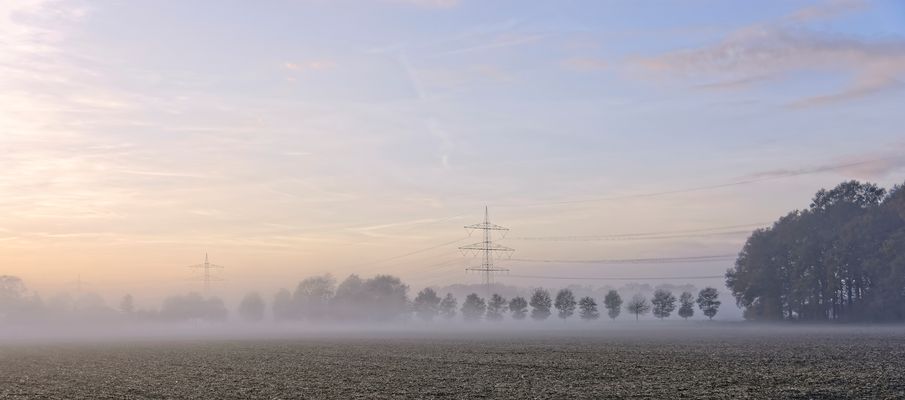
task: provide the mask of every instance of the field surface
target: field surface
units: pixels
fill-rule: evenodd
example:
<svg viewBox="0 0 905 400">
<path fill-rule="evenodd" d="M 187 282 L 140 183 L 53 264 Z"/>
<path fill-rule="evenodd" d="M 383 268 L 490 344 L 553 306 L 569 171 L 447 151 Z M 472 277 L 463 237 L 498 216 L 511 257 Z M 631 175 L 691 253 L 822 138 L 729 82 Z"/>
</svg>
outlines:
<svg viewBox="0 0 905 400">
<path fill-rule="evenodd" d="M 482 398 L 521 399 L 680 398 L 818 398 L 905 398 L 905 329 L 758 330 L 697 328 L 676 331 L 638 330 L 510 333 L 500 332 L 389 334 L 371 336 L 335 335 L 331 338 L 182 340 L 67 344 L 0 344 L 0 398 L 101 399 L 140 398 L 242 399 L 253 398 L 275 399 L 316 398 L 353 399 L 409 398 L 469 399 Z"/>
</svg>

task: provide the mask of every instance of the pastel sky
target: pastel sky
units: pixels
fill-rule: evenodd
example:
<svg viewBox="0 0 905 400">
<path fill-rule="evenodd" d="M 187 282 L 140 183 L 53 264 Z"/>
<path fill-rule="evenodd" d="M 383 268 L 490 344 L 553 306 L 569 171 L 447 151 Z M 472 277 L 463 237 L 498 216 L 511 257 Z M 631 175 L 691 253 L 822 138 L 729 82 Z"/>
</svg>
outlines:
<svg viewBox="0 0 905 400">
<path fill-rule="evenodd" d="M 0 3 L 0 274 L 19 275 L 38 290 L 62 290 L 79 276 L 102 293 L 152 295 L 198 289 L 185 265 L 200 262 L 206 252 L 224 269 L 218 291 L 273 290 L 311 274 L 396 273 L 414 286 L 479 282 L 462 270 L 469 261 L 454 250 L 466 233 L 462 226 L 480 221 L 486 204 L 495 223 L 510 227 L 513 237 L 591 235 L 696 229 L 769 222 L 792 209 L 806 207 L 813 192 L 846 179 L 867 179 L 885 186 L 905 182 L 905 3 L 897 1 L 483 1 L 471 0 L 103 1 L 5 0 Z M 559 242 L 508 240 L 518 258 L 585 259 L 689 256 L 738 252 L 745 235 L 655 240 Z M 520 274 L 614 277 L 720 275 L 732 262 L 691 264 L 571 265 L 513 262 L 505 265 Z M 549 281 L 499 278 L 509 284 L 559 286 Z M 749 183 L 690 191 L 735 182 Z"/>
</svg>

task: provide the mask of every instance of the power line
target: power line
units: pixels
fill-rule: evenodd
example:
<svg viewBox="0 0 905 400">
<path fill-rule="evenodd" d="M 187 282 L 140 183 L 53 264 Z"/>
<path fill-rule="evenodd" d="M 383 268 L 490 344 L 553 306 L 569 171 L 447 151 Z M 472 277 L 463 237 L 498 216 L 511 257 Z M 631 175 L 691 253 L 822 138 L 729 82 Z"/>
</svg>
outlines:
<svg viewBox="0 0 905 400">
<path fill-rule="evenodd" d="M 634 233 L 613 234 L 601 235 L 586 235 L 552 236 L 512 237 L 508 239 L 515 240 L 548 241 L 592 241 L 625 240 L 646 240 L 691 237 L 711 236 L 750 233 L 750 230 L 736 230 L 721 232 L 713 232 L 727 229 L 749 227 L 761 227 L 767 225 L 767 223 L 735 225 L 708 228 Z"/>
<path fill-rule="evenodd" d="M 460 242 L 468 238 L 466 237 L 428 247 L 416 250 L 398 255 L 375 261 L 366 262 L 347 266 L 344 268 L 352 268 L 367 265 L 383 264 L 382 263 L 411 256 L 429 251 L 446 246 L 449 246 Z"/>
<path fill-rule="evenodd" d="M 536 259 L 524 259 L 514 258 L 510 261 L 523 262 L 554 263 L 570 263 L 593 264 L 661 264 L 684 263 L 720 261 L 734 259 L 738 256 L 734 254 L 718 254 L 716 255 L 708 255 L 681 257 L 636 258 L 616 259 L 601 259 L 579 260 Z"/>
<path fill-rule="evenodd" d="M 892 156 L 842 164 L 828 165 L 801 169 L 793 171 L 782 171 L 770 175 L 717 184 L 671 190 L 642 193 L 630 195 L 600 197 L 576 200 L 553 201 L 524 204 L 507 205 L 507 207 L 530 207 L 554 205 L 560 205 L 608 201 L 654 197 L 703 191 L 750 184 L 785 178 L 820 173 L 854 167 L 892 159 L 903 159 L 901 155 Z"/>
<path fill-rule="evenodd" d="M 523 275 L 504 275 L 508 278 L 529 279 L 571 280 L 608 280 L 612 281 L 645 280 L 688 280 L 724 278 L 724 275 L 694 276 L 682 276 L 660 277 L 590 277 L 586 276 L 580 277 L 558 276 Z"/>
<path fill-rule="evenodd" d="M 751 230 L 737 230 L 735 231 L 717 232 L 690 234 L 682 234 L 651 236 L 583 236 L 543 237 L 534 237 L 512 238 L 514 240 L 547 241 L 553 242 L 574 241 L 572 242 L 589 241 L 632 241 L 657 240 L 687 238 L 693 238 L 736 235 L 745 234 L 750 234 Z"/>
</svg>

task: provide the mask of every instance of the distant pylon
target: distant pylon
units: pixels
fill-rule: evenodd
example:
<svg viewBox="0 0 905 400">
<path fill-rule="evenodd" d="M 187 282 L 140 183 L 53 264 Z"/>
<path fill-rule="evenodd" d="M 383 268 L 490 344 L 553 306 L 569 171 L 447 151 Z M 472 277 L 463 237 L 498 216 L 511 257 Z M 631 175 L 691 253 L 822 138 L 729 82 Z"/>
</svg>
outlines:
<svg viewBox="0 0 905 400">
<path fill-rule="evenodd" d="M 481 252 L 483 258 L 480 266 L 468 267 L 465 271 L 475 271 L 483 273 L 483 282 L 486 287 L 488 299 L 491 295 L 492 275 L 495 272 L 505 272 L 510 270 L 503 268 L 494 266 L 494 252 L 500 252 L 509 253 L 514 252 L 514 249 L 493 243 L 493 236 L 492 231 L 501 231 L 505 234 L 510 229 L 490 223 L 488 209 L 485 205 L 485 217 L 482 223 L 465 226 L 469 233 L 474 230 L 483 230 L 483 241 L 458 248 L 462 250 Z"/>
<path fill-rule="evenodd" d="M 213 281 L 219 281 L 223 279 L 215 276 L 211 273 L 211 270 L 216 269 L 223 269 L 224 267 L 219 265 L 213 264 L 209 262 L 209 258 L 207 253 L 205 253 L 204 263 L 188 266 L 188 268 L 202 269 L 202 275 L 201 279 L 203 282 L 205 295 L 209 294 L 210 288 L 210 283 Z"/>
</svg>

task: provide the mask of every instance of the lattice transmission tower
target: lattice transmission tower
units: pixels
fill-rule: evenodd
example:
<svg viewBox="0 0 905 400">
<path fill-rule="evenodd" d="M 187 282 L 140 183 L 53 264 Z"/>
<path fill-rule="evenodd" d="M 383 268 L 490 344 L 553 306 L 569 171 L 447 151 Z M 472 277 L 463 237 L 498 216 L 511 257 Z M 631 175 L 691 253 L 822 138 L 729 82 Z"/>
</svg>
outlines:
<svg viewBox="0 0 905 400">
<path fill-rule="evenodd" d="M 484 221 L 481 223 L 470 225 L 464 227 L 470 234 L 476 230 L 483 230 L 483 241 L 460 247 L 460 250 L 467 252 L 482 253 L 482 262 L 480 266 L 467 267 L 465 271 L 475 271 L 483 274 L 482 279 L 487 291 L 488 299 L 491 294 L 492 274 L 498 272 L 508 272 L 508 269 L 500 267 L 494 266 L 494 253 L 510 254 L 516 250 L 508 247 L 493 243 L 493 232 L 498 230 L 503 238 L 510 228 L 503 227 L 490 222 L 488 210 L 485 205 L 485 214 Z"/>
<path fill-rule="evenodd" d="M 213 281 L 222 281 L 223 279 L 212 274 L 212 270 L 223 269 L 224 267 L 219 265 L 213 264 L 209 262 L 209 258 L 207 253 L 205 253 L 204 263 L 188 266 L 188 268 L 199 269 L 202 271 L 202 275 L 199 279 L 203 281 L 204 289 L 204 294 L 208 296 L 210 289 L 210 283 Z"/>
</svg>

